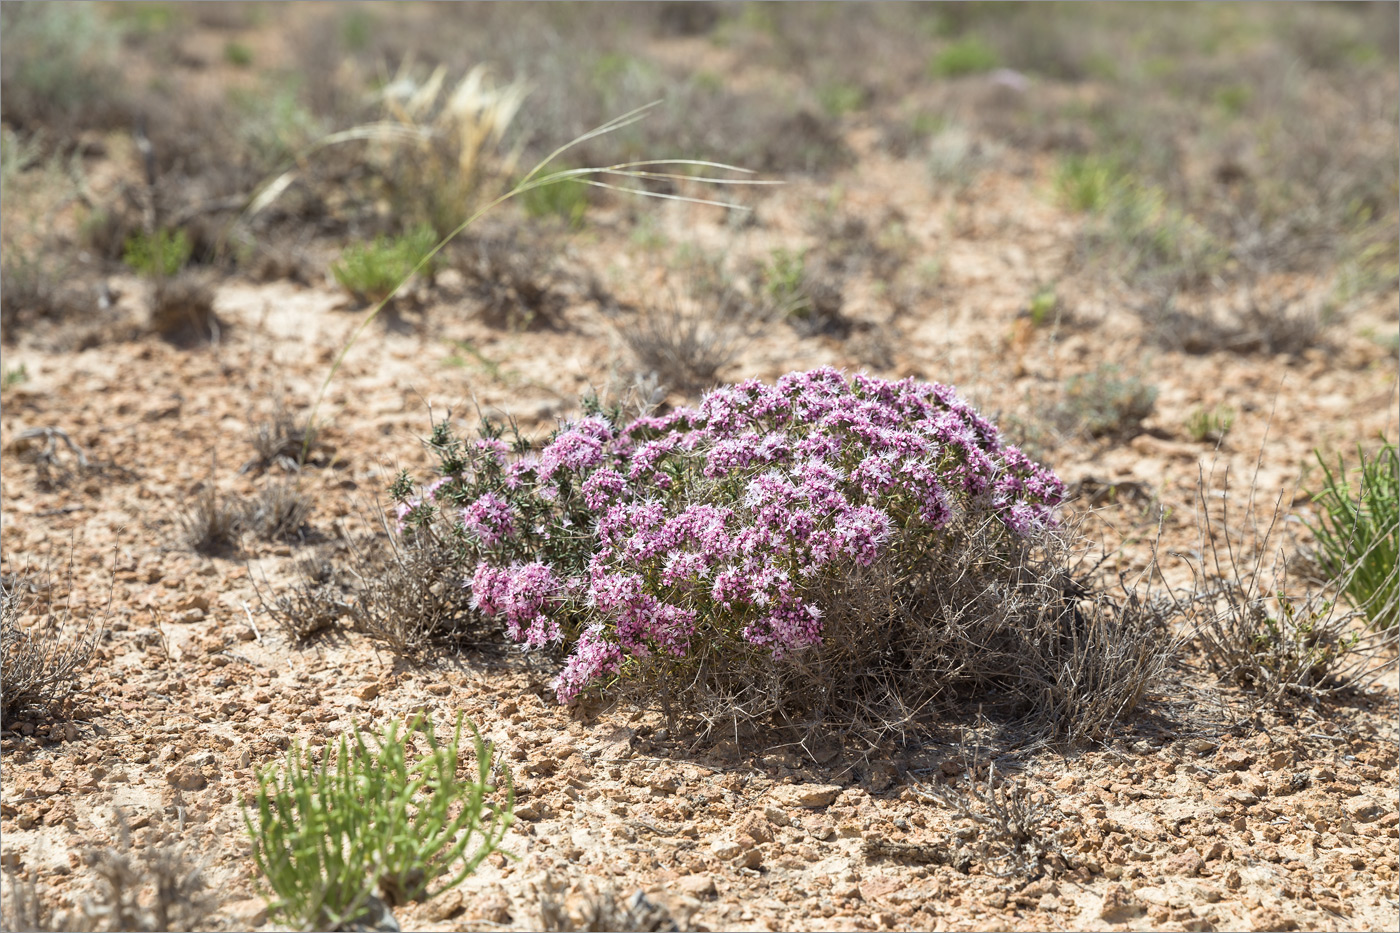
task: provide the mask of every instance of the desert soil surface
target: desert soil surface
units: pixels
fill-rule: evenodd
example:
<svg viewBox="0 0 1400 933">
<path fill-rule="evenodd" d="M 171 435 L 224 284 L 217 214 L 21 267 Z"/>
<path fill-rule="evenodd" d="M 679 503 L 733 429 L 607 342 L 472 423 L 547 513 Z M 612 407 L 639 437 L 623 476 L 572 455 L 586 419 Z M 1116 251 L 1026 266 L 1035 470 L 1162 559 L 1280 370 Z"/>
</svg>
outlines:
<svg viewBox="0 0 1400 933">
<path fill-rule="evenodd" d="M 298 640 L 263 610 L 309 560 L 342 561 L 346 536 L 373 533 L 391 480 L 402 467 L 427 481 L 432 463 L 420 444 L 434 418 L 503 414 L 537 437 L 577 412 L 581 393 L 621 397 L 640 370 L 623 336 L 641 306 L 677 284 L 661 253 L 638 246 L 632 227 L 643 213 L 651 235 L 746 257 L 814 245 L 840 219 L 873 231 L 897 228 L 907 267 L 938 265 L 895 302 L 875 263 L 850 273 L 841 312 L 854 324 L 846 334 L 803 336 L 779 319 L 757 326 L 717 375 L 724 382 L 823 366 L 949 383 L 1013 435 L 1055 405 L 1069 379 L 1111 362 L 1157 386 L 1156 406 L 1131 436 L 1093 438 L 1070 429 L 1035 434 L 1037 448 L 1076 494 L 1067 507 L 1129 578 L 1158 556 L 1168 585 L 1186 585 L 1199 546 L 1201 498 L 1284 506 L 1283 547 L 1305 548 L 1310 505 L 1296 493 L 1316 450 L 1348 452 L 1396 430 L 1396 356 L 1396 290 L 1361 300 L 1312 348 L 1293 353 L 1187 352 L 1153 343 L 1127 292 L 1079 269 L 1075 237 L 1084 220 L 1047 194 L 1054 165 L 1035 153 L 998 160 L 955 191 L 929 183 L 922 159 L 892 155 L 860 124 L 848 127 L 849 167 L 744 194 L 753 212 L 614 196 L 593 204 L 582 231 L 554 239 L 559 301 L 551 327 L 493 327 L 455 270 L 414 286 L 349 352 L 324 394 L 321 443 L 307 466 L 239 469 L 256 456 L 251 438 L 280 404 L 303 418 L 366 311 L 328 276 L 335 244 L 314 243 L 301 255 L 302 280 L 223 274 L 212 283 L 217 339 L 179 346 L 137 327 L 75 341 L 65 325 L 37 326 L 4 345 L 5 371 L 23 366 L 24 379 L 6 387 L 0 419 L 0 536 L 7 590 L 49 583 L 79 624 L 92 620 L 104 633 L 64 715 L 13 717 L 0 736 L 4 876 L 33 885 L 50 908 L 74 911 L 95 884 L 83 853 L 117 843 L 119 811 L 137 849 L 193 841 L 216 899 L 211 929 L 269 929 L 237 801 L 256 789 L 255 772 L 297 745 L 325 746 L 353 725 L 368 729 L 422 710 L 444 725 L 464 711 L 514 772 L 517 821 L 497 854 L 454 892 L 395 912 L 404 930 L 540 929 L 542 900 L 555 897 L 576 920 L 598 900 L 645 892 L 663 921 L 688 930 L 1393 929 L 1397 927 L 1397 685 L 1394 653 L 1376 656 L 1379 675 L 1361 688 L 1274 711 L 1212 677 L 1183 630 L 1180 656 L 1142 708 L 1101 744 L 1075 749 L 986 744 L 999 772 L 1052 803 L 1055 862 L 1037 877 L 998 877 L 992 866 L 954 856 L 976 831 L 929 788 L 966 786 L 979 733 L 975 708 L 926 736 L 863 761 L 777 744 L 672 734 L 657 709 L 556 705 L 550 664 L 496 639 L 412 660 L 347 627 Z M 207 557 L 184 544 L 179 519 L 211 485 L 223 496 L 253 496 L 272 483 L 294 481 L 313 506 L 299 538 L 271 543 L 246 532 L 232 551 Z M 112 320 L 143 321 L 150 285 L 126 272 L 105 275 Z M 1191 413 L 1226 404 L 1236 415 L 1223 440 L 1192 438 Z M 134 170 L 116 144 L 90 158 L 93 183 Z M 1047 280 L 1058 283 L 1055 321 L 1031 323 L 1027 302 Z M 667 38 L 661 53 L 682 60 L 722 54 L 702 39 Z M 1266 287 L 1303 294 L 1313 282 L 1284 273 Z"/>
</svg>

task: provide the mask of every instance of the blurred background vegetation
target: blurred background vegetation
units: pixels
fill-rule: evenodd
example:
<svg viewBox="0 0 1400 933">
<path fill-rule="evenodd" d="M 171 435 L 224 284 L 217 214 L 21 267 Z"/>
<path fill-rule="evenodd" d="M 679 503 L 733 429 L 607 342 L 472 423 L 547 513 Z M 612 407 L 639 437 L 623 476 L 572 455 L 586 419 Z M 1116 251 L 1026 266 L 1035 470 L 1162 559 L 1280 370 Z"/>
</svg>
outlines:
<svg viewBox="0 0 1400 933">
<path fill-rule="evenodd" d="M 1397 273 L 1397 6 L 1393 3 L 568 3 L 454 4 L 94 3 L 12 2 L 3 5 L 4 328 L 73 312 L 92 302 L 78 284 L 120 264 L 135 238 L 183 235 L 188 264 L 271 277 L 300 273 L 278 265 L 286 241 L 352 243 L 452 227 L 475 204 L 556 147 L 622 112 L 657 99 L 665 102 L 650 119 L 570 151 L 572 164 L 608 164 L 637 158 L 710 157 L 782 178 L 832 178 L 864 153 L 922 162 L 927 185 L 957 194 L 989 170 L 1044 179 L 1047 197 L 1081 218 L 1076 261 L 1142 291 L 1159 319 L 1177 297 L 1283 273 L 1333 277 L 1333 304 L 1394 286 Z M 578 229 L 604 193 L 574 185 L 525 202 L 525 214 Z"/>
</svg>

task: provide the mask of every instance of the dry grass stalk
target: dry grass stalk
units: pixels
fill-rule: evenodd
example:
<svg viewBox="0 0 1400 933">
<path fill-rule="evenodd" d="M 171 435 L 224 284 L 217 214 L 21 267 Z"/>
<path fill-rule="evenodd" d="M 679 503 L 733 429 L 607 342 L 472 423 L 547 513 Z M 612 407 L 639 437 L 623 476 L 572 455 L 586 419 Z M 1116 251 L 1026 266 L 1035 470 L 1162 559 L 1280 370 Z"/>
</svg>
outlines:
<svg viewBox="0 0 1400 933">
<path fill-rule="evenodd" d="M 26 712 L 53 715 L 78 688 L 78 677 L 86 668 L 102 633 L 102 624 L 90 617 L 86 623 L 75 623 L 70 605 L 56 606 L 51 586 L 45 580 L 43 597 L 16 593 L 13 588 L 0 588 L 0 668 L 3 672 L 3 691 L 0 695 L 0 714 L 7 723 L 15 714 Z"/>
<path fill-rule="evenodd" d="M 987 761 L 984 769 L 975 752 L 971 757 L 967 786 L 926 784 L 917 788 L 915 793 L 953 811 L 957 820 L 965 825 L 953 834 L 966 845 L 955 846 L 963 851 L 963 861 L 974 859 L 988 874 L 1004 878 L 1035 879 L 1050 870 L 1064 869 L 1066 861 L 1062 840 L 1068 829 L 1065 818 L 1046 793 L 1034 793 L 1019 779 L 997 779 L 995 761 Z"/>
<path fill-rule="evenodd" d="M 245 473 L 251 470 L 265 471 L 277 466 L 288 472 L 298 472 L 305 459 L 318 443 L 317 432 L 306 420 L 296 417 L 282 401 L 278 401 L 271 417 L 258 422 L 250 434 L 250 440 L 257 454 L 240 468 L 239 473 Z"/>
<path fill-rule="evenodd" d="M 1395 649 L 1397 631 L 1368 631 L 1363 611 L 1341 609 L 1338 596 L 1345 590 L 1346 576 L 1317 585 L 1292 578 L 1281 546 L 1277 544 L 1284 494 L 1280 494 L 1267 515 L 1261 515 L 1255 506 L 1256 488 L 1250 485 L 1241 513 L 1232 513 L 1228 472 L 1223 479 L 1218 516 L 1212 513 L 1211 479 L 1203 474 L 1198 483 L 1198 544 L 1192 590 L 1176 597 L 1178 612 L 1190 622 L 1208 665 L 1225 683 L 1242 688 L 1255 705 L 1280 706 L 1365 687 L 1387 671 L 1377 660 Z"/>
<path fill-rule="evenodd" d="M 260 586 L 257 591 L 263 612 L 270 615 L 293 640 L 303 640 L 332 627 L 342 618 L 352 613 L 352 605 L 345 591 L 334 579 L 334 567 L 327 561 L 304 561 L 297 564 L 297 582 L 273 596 L 265 596 Z"/>
<path fill-rule="evenodd" d="M 226 553 L 238 547 L 240 534 L 245 523 L 245 505 L 236 498 L 222 495 L 214 483 L 210 482 L 202 487 L 189 505 L 177 514 L 183 544 L 201 553 L 211 555 Z"/>
</svg>

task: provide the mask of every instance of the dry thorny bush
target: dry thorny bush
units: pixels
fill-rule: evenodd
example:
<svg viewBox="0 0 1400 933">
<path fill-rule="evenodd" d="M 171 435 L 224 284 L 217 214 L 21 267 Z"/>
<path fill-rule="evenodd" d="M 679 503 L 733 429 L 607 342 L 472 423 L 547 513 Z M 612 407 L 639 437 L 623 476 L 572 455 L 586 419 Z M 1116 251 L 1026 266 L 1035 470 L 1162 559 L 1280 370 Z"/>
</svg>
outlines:
<svg viewBox="0 0 1400 933">
<path fill-rule="evenodd" d="M 987 761 L 984 768 L 975 752 L 971 754 L 967 784 L 963 787 L 930 783 L 917 787 L 916 794 L 952 811 L 961 826 L 953 832 L 946 859 L 955 866 L 966 870 L 974 860 L 986 873 L 1003 878 L 1034 879 L 1047 871 L 1058 872 L 1067 867 L 1066 853 L 1062 841 L 1068 829 L 1064 815 L 1047 794 L 1034 792 L 1019 778 L 997 778 L 995 760 Z"/>
<path fill-rule="evenodd" d="M 3 929 L 21 931 L 81 931 L 85 933 L 105 933 L 119 931 L 172 931 L 205 929 L 217 903 L 203 876 L 203 867 L 196 855 L 198 848 L 194 841 L 171 842 L 134 849 L 124 817 L 117 811 L 118 845 L 84 852 L 84 860 L 95 876 L 95 896 L 83 896 L 72 910 L 53 911 L 42 902 L 34 885 L 10 879 Z"/>
<path fill-rule="evenodd" d="M 1031 739 L 1068 744 L 1102 740 L 1146 699 L 1166 670 L 1176 646 L 1165 625 L 1167 606 L 1161 598 L 1122 579 L 1111 585 L 1097 569 L 1080 575 L 1073 527 L 1057 530 L 1037 550 L 1009 553 L 985 528 L 965 527 L 952 531 L 938 555 L 921 554 L 918 567 L 897 567 L 886 557 L 867 568 L 853 567 L 829 583 L 819 599 L 825 613 L 822 644 L 775 664 L 764 652 L 716 645 L 701 649 L 685 676 L 643 670 L 619 686 L 622 695 L 639 702 L 660 702 L 670 717 L 690 722 L 703 737 L 729 734 L 737 740 L 774 726 L 797 737 L 798 744 L 819 761 L 836 740 L 858 757 L 882 753 L 890 738 L 909 742 L 974 696 Z"/>
<path fill-rule="evenodd" d="M 1339 607 L 1352 568 L 1337 578 L 1316 583 L 1291 572 L 1284 548 L 1280 543 L 1283 493 L 1265 515 L 1256 506 L 1256 489 L 1250 485 L 1237 508 L 1227 472 L 1218 495 L 1211 494 L 1213 482 L 1203 475 L 1198 485 L 1198 547 L 1192 555 L 1193 588 L 1174 597 L 1174 611 L 1189 623 L 1209 667 L 1228 685 L 1241 688 L 1255 705 L 1281 706 L 1363 688 L 1386 671 L 1377 659 L 1390 655 L 1397 642 L 1397 630 L 1367 631 L 1364 613 Z"/>
<path fill-rule="evenodd" d="M 153 284 L 151 293 L 150 328 L 167 340 L 179 346 L 190 346 L 206 342 L 217 343 L 222 335 L 223 326 L 214 312 L 214 292 L 209 280 L 198 272 L 184 272 L 174 277 Z"/>
<path fill-rule="evenodd" d="M 295 416 L 285 403 L 279 400 L 270 416 L 256 422 L 249 436 L 257 456 L 242 464 L 239 470 L 240 474 L 251 471 L 264 472 L 276 466 L 288 472 L 297 472 L 319 445 L 319 431 L 308 419 Z"/>
<path fill-rule="evenodd" d="M 460 241 L 450 254 L 450 262 L 464 276 L 469 290 L 481 304 L 482 318 L 489 326 L 523 330 L 542 328 L 559 329 L 563 324 L 561 317 L 566 302 L 563 290 L 567 277 L 554 258 L 552 249 L 535 238 L 523 239 L 516 229 L 505 232 L 486 232 Z"/>
<path fill-rule="evenodd" d="M 312 507 L 310 499 L 295 482 L 266 482 L 253 497 L 247 498 L 221 492 L 213 481 L 203 485 L 188 505 L 177 512 L 180 540 L 186 546 L 205 555 L 224 555 L 238 551 L 245 531 L 251 530 L 264 540 L 273 541 L 304 540 Z"/>
<path fill-rule="evenodd" d="M 382 521 L 379 533 L 352 534 L 342 527 L 338 549 L 346 555 L 341 573 L 330 560 L 307 561 L 297 567 L 297 581 L 268 597 L 259 592 L 263 609 L 294 639 L 302 639 L 332 628 L 343 619 L 355 629 L 401 653 L 417 656 L 432 647 L 448 643 L 465 644 L 477 631 L 477 616 L 469 609 L 470 595 L 453 577 L 451 556 L 446 544 L 412 532 L 403 537 L 395 535 Z"/>
<path fill-rule="evenodd" d="M 282 588 L 273 595 L 265 595 L 262 588 L 257 589 L 264 613 L 269 615 L 295 640 L 305 639 L 334 626 L 340 618 L 351 613 L 349 589 L 337 580 L 334 565 L 326 560 L 308 560 L 297 563 L 296 582 Z"/>
<path fill-rule="evenodd" d="M 674 933 L 682 928 L 667 908 L 648 899 L 643 891 L 638 890 L 623 902 L 613 890 L 597 891 L 578 900 L 576 911 L 571 911 L 559 896 L 561 885 L 547 874 L 542 883 L 536 884 L 540 915 L 540 929 L 552 933 L 656 933 Z"/>
<path fill-rule="evenodd" d="M 404 654 L 418 654 L 436 643 L 463 640 L 474 629 L 475 615 L 470 609 L 470 595 L 450 571 L 453 566 L 447 545 L 433 541 L 401 541 L 387 534 L 377 540 L 387 545 L 370 552 L 368 543 L 352 544 L 351 572 L 357 582 L 355 598 L 350 607 L 350 616 L 356 629 Z"/>
<path fill-rule="evenodd" d="M 102 633 L 102 626 L 94 617 L 79 623 L 69 603 L 58 604 L 50 581 L 46 579 L 39 582 L 12 581 L 0 586 L 0 667 L 3 671 L 3 696 L 0 700 L 0 712 L 7 723 L 15 713 L 29 712 L 52 714 L 79 688 L 78 678 L 85 670 Z"/>
<path fill-rule="evenodd" d="M 377 532 L 353 533 L 342 527 L 336 549 L 344 560 L 312 559 L 297 564 L 294 583 L 258 589 L 262 608 L 293 640 L 305 639 L 343 624 L 389 646 L 394 651 L 413 656 L 445 644 L 465 645 L 478 633 L 478 618 L 470 608 L 470 595 L 453 577 L 451 555 L 447 545 L 422 534 L 395 535 L 383 522 Z"/>
<path fill-rule="evenodd" d="M 618 325 L 620 335 L 635 357 L 640 373 L 654 373 L 663 385 L 685 394 L 716 385 L 720 371 L 733 362 L 769 314 L 750 297 L 739 290 L 724 272 L 718 261 L 695 260 L 681 270 L 681 292 L 672 291 L 639 311 L 634 319 Z"/>
</svg>

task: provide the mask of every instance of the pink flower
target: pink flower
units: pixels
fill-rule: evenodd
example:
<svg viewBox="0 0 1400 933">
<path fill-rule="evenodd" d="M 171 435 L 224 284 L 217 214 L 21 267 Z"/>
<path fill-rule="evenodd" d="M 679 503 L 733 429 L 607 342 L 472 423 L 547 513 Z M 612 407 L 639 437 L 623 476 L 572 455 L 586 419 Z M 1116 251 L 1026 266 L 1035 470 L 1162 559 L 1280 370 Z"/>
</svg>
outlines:
<svg viewBox="0 0 1400 933">
<path fill-rule="evenodd" d="M 466 532 L 483 546 L 489 548 L 515 535 L 515 528 L 510 504 L 493 493 L 486 493 L 461 511 L 461 521 Z"/>
</svg>

